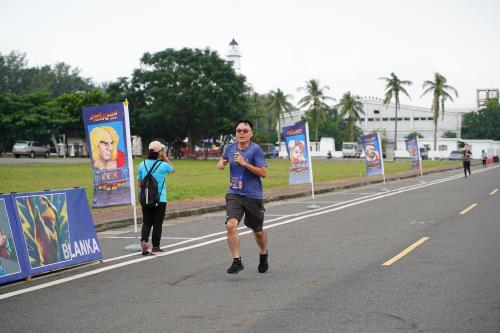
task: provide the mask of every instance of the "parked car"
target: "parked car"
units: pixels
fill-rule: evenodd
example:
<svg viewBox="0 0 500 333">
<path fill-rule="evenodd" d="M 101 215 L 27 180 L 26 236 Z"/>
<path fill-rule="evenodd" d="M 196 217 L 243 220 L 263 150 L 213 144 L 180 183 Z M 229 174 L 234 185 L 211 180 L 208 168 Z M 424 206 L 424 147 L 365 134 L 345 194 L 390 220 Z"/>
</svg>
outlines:
<svg viewBox="0 0 500 333">
<path fill-rule="evenodd" d="M 45 156 L 47 159 L 50 155 L 50 148 L 41 144 L 40 142 L 36 141 L 18 141 L 14 144 L 12 152 L 17 159 L 22 155 L 26 155 L 31 158 L 35 158 L 35 156 Z"/>
<path fill-rule="evenodd" d="M 462 156 L 461 152 L 456 150 L 457 151 L 453 151 L 450 153 L 449 160 L 462 160 Z"/>
<path fill-rule="evenodd" d="M 420 148 L 420 156 L 422 160 L 428 160 L 428 151 L 424 148 Z"/>
</svg>

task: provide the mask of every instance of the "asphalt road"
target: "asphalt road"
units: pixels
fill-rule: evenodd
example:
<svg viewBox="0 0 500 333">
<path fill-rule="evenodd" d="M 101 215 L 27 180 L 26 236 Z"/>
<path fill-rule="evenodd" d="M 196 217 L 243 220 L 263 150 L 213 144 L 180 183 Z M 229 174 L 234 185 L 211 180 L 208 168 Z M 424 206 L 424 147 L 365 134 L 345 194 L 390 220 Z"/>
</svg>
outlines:
<svg viewBox="0 0 500 333">
<path fill-rule="evenodd" d="M 130 228 L 99 233 L 101 248 L 106 258 L 104 262 L 39 277 L 30 282 L 21 282 L 0 287 L 0 332 L 316 332 L 500 332 L 500 191 L 500 167 L 484 170 L 475 168 L 472 176 L 465 179 L 460 171 L 454 171 L 316 196 L 320 209 L 310 210 L 306 199 L 271 203 L 266 206 L 266 228 L 269 234 L 270 270 L 264 274 L 257 273 L 258 255 L 254 239 L 245 227 L 241 228 L 242 259 L 246 269 L 235 276 L 225 272 L 232 260 L 224 237 L 223 212 L 173 220 L 164 226 L 162 246 L 166 251 L 159 255 L 146 257 L 125 251 L 124 247 L 135 240 Z"/>
</svg>

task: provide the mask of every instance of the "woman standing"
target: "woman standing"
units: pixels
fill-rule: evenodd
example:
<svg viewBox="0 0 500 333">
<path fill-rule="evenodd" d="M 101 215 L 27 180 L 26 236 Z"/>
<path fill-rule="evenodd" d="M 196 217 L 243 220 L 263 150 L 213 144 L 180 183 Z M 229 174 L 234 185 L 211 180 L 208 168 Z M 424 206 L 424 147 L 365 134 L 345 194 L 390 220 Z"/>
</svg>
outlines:
<svg viewBox="0 0 500 333">
<path fill-rule="evenodd" d="M 153 205 L 147 205 L 141 202 L 143 218 L 143 222 L 141 234 L 141 240 L 142 254 L 147 256 L 149 247 L 148 241 L 151 230 L 153 227 L 152 240 L 152 253 L 163 252 L 160 246 L 163 220 L 165 216 L 167 201 L 167 185 L 165 181 L 166 175 L 174 172 L 174 166 L 167 156 L 164 145 L 158 141 L 152 141 L 149 145 L 149 149 L 147 159 L 139 164 L 137 178 L 139 182 L 139 191 L 141 191 L 141 186 L 144 179 L 150 174 L 156 180 L 159 199 L 157 203 Z M 138 197 L 141 197 L 140 192 Z"/>
</svg>

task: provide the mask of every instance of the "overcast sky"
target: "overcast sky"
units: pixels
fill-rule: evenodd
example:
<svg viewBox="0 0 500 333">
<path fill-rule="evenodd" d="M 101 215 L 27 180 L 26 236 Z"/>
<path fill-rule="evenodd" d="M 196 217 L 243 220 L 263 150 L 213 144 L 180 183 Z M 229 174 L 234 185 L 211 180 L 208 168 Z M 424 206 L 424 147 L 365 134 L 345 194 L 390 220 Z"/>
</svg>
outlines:
<svg viewBox="0 0 500 333">
<path fill-rule="evenodd" d="M 242 72 L 257 92 L 262 93 L 279 88 L 298 99 L 302 95 L 296 90 L 311 78 L 319 79 L 321 84 L 330 86 L 328 94 L 338 99 L 346 90 L 361 96 L 383 97 L 384 83 L 377 78 L 395 72 L 400 79 L 414 81 L 409 91 L 412 99 L 401 98 L 403 104 L 430 106 L 431 97 L 420 98 L 423 81 L 434 79 L 434 72 L 442 73 L 459 92 L 459 98 L 448 104 L 449 108 L 474 106 L 477 88 L 498 88 L 500 84 L 500 42 L 500 0 L 413 0 L 364 0 L 350 1 L 324 0 L 165 0 L 161 1 L 97 0 L 0 0 L 0 53 L 5 54 L 13 50 L 26 51 L 30 66 L 39 66 L 63 61 L 81 69 L 83 76 L 92 78 L 96 83 L 113 80 L 121 76 L 129 77 L 144 52 L 154 52 L 169 48 L 211 48 L 226 57 L 229 42 L 234 38 L 240 44 Z"/>
</svg>

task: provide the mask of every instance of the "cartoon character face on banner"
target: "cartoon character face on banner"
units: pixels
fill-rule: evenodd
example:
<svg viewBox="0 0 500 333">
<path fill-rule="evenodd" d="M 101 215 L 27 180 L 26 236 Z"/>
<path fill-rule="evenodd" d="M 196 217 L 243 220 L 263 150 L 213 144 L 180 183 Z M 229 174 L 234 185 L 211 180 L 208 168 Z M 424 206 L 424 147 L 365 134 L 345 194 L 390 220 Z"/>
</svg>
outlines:
<svg viewBox="0 0 500 333">
<path fill-rule="evenodd" d="M 410 155 L 413 156 L 417 156 L 417 147 L 415 145 L 411 146 L 411 148 Z"/>
<path fill-rule="evenodd" d="M 23 224 L 23 229 L 32 268 L 60 262 L 64 260 L 61 245 L 69 243 L 69 232 L 68 228 L 66 207 L 64 194 L 57 194 L 49 196 L 40 195 L 17 198 L 18 208 Z"/>
<path fill-rule="evenodd" d="M 90 133 L 90 141 L 92 153 L 93 164 L 96 169 L 103 170 L 114 169 L 118 167 L 121 167 L 118 162 L 118 154 L 120 153 L 117 148 L 119 140 L 119 136 L 114 128 L 107 126 L 101 126 L 93 129 Z"/>
<path fill-rule="evenodd" d="M 303 151 L 305 146 L 304 141 L 298 140 L 293 140 L 288 143 L 288 145 L 290 153 L 290 161 L 293 162 L 301 162 L 305 161 L 305 159 Z"/>
<path fill-rule="evenodd" d="M 375 146 L 374 144 L 365 144 L 365 153 L 367 161 L 371 161 L 370 162 L 379 160 L 379 153 L 376 151 Z"/>
</svg>

